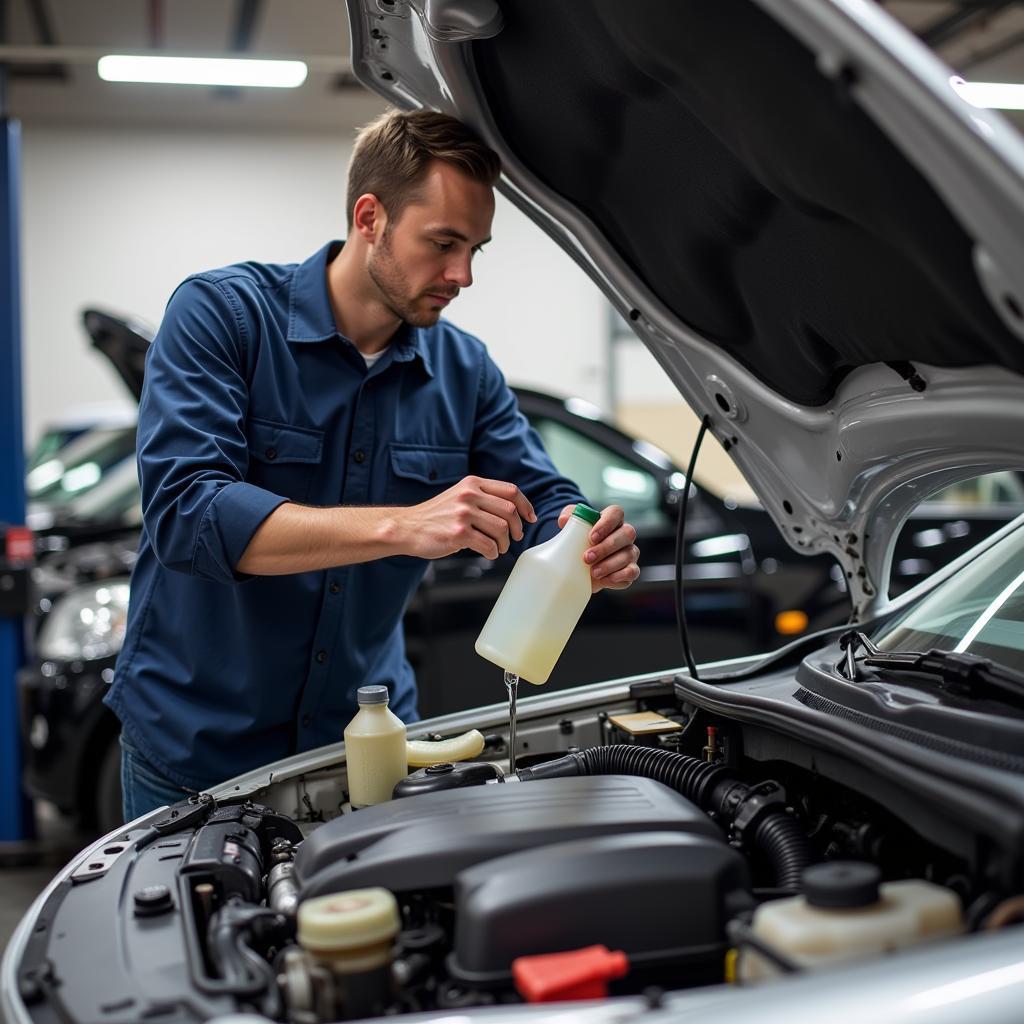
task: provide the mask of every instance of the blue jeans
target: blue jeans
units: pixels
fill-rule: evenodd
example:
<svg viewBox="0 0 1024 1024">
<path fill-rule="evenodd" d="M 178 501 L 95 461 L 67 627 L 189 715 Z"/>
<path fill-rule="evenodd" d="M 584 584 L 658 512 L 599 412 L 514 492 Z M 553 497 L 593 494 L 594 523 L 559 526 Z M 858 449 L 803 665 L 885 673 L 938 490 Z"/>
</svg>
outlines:
<svg viewBox="0 0 1024 1024">
<path fill-rule="evenodd" d="M 122 750 L 121 775 L 124 822 L 128 822 L 161 806 L 177 803 L 191 795 L 190 791 L 184 789 L 162 775 L 122 734 L 120 740 Z"/>
</svg>

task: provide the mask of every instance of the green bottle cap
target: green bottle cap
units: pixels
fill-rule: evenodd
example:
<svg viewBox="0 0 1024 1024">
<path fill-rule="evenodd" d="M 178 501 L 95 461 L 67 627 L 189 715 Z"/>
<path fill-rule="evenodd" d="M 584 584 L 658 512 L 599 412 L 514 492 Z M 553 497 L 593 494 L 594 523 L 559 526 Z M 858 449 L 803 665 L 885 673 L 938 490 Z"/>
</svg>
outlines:
<svg viewBox="0 0 1024 1024">
<path fill-rule="evenodd" d="M 580 518 L 592 525 L 598 523 L 600 516 L 600 512 L 583 503 L 577 503 L 574 509 L 572 515 Z"/>
</svg>

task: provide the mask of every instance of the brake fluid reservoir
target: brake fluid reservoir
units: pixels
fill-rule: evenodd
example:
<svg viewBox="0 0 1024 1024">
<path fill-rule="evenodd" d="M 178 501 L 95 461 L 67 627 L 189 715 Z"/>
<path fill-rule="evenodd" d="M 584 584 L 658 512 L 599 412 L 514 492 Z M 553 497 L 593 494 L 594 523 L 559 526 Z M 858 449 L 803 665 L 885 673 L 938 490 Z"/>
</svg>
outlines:
<svg viewBox="0 0 1024 1024">
<path fill-rule="evenodd" d="M 389 963 L 392 942 L 400 927 L 399 909 L 394 894 L 382 887 L 348 891 L 304 901 L 299 905 L 297 938 L 301 946 L 338 974 L 357 974 L 383 967 Z"/>
<path fill-rule="evenodd" d="M 298 907 L 297 939 L 304 950 L 333 975 L 336 1004 L 331 1013 L 344 1012 L 344 1020 L 382 1015 L 392 1001 L 391 968 L 393 942 L 400 928 L 400 913 L 396 899 L 390 891 L 379 887 L 348 891 L 304 901 Z M 325 1019 L 339 1019 L 333 1015 Z"/>
<path fill-rule="evenodd" d="M 354 809 L 390 800 L 395 786 L 408 773 L 406 747 L 406 726 L 388 707 L 388 690 L 385 685 L 361 686 L 357 692 L 359 711 L 344 730 L 347 776 L 350 802 Z"/>
<path fill-rule="evenodd" d="M 516 562 L 475 644 L 476 653 L 512 674 L 535 684 L 545 683 L 580 617 L 592 593 L 590 569 L 582 558 L 590 543 L 590 531 L 601 515 L 587 505 L 577 504 L 565 526 L 555 537 L 522 553 Z"/>
<path fill-rule="evenodd" d="M 879 884 L 880 873 L 874 865 L 857 862 L 832 862 L 811 867 L 804 874 L 804 895 L 765 903 L 756 910 L 752 925 L 754 936 L 804 969 L 814 969 L 878 955 L 961 933 L 965 929 L 959 897 L 947 888 L 916 879 Z M 743 982 L 778 976 L 779 970 L 753 949 L 744 949 L 739 964 L 739 977 Z"/>
</svg>

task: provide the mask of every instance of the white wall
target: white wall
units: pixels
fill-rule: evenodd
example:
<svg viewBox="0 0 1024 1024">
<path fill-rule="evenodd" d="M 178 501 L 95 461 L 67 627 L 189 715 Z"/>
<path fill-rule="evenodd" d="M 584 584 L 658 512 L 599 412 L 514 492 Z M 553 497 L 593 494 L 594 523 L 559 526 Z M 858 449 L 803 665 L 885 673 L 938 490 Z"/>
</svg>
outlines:
<svg viewBox="0 0 1024 1024">
<path fill-rule="evenodd" d="M 177 283 L 191 272 L 245 259 L 287 262 L 302 260 L 329 238 L 344 234 L 344 185 L 350 141 L 324 136 L 45 126 L 23 125 L 22 267 L 26 442 L 30 444 L 46 421 L 76 404 L 120 398 L 125 391 L 104 360 L 91 350 L 80 326 L 80 309 L 91 304 L 158 323 L 167 299 Z M 581 270 L 519 212 L 499 198 L 493 242 L 476 261 L 476 283 L 449 309 L 450 320 L 483 338 L 511 381 L 601 402 L 607 305 Z"/>
</svg>

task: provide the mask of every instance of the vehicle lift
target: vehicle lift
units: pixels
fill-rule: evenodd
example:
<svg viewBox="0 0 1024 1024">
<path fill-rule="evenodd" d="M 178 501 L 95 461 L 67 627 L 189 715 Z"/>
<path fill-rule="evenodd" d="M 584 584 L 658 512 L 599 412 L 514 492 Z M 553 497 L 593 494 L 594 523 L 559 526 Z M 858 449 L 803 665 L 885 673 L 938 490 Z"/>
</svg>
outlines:
<svg viewBox="0 0 1024 1024">
<path fill-rule="evenodd" d="M 16 843 L 32 838 L 35 829 L 30 806 L 21 789 L 21 750 L 17 706 L 16 673 L 24 661 L 25 617 L 29 604 L 29 571 L 33 554 L 32 534 L 25 529 L 23 414 L 21 362 L 19 244 L 20 181 L 20 124 L 7 116 L 5 69 L 0 68 L 0 289 L 0 843 Z"/>
</svg>

